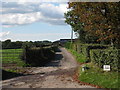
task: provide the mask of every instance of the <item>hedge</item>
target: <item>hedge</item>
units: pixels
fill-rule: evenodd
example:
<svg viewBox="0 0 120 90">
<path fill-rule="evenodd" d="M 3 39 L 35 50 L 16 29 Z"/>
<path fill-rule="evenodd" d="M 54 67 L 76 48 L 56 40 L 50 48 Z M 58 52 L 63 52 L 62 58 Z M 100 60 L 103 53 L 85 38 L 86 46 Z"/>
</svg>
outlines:
<svg viewBox="0 0 120 90">
<path fill-rule="evenodd" d="M 120 55 L 119 57 L 120 51 L 120 49 L 113 49 L 115 50 L 111 49 L 112 50 L 108 49 L 103 50 L 99 49 L 95 49 L 97 50 L 92 50 L 90 51 L 90 55 L 91 61 L 97 65 L 101 68 L 103 68 L 103 65 L 110 65 L 111 66 L 111 70 L 114 71 L 119 71 L 120 66 L 118 65 L 120 60 Z"/>
<path fill-rule="evenodd" d="M 90 50 L 95 49 L 104 49 L 108 48 L 108 45 L 94 44 L 80 44 L 80 48 L 79 46 L 80 50 L 79 52 L 80 52 L 84 55 L 86 56 L 88 62 L 89 60 L 90 62 Z"/>
<path fill-rule="evenodd" d="M 25 61 L 26 65 L 35 66 L 43 66 L 49 62 L 54 59 L 55 55 L 55 52 L 53 47 L 43 47 L 45 48 L 40 47 L 30 48 L 26 47 L 22 55 L 22 60 Z"/>
<path fill-rule="evenodd" d="M 111 46 L 107 45 L 97 44 L 88 44 L 74 43 L 72 44 L 69 42 L 65 44 L 65 47 L 69 49 L 72 49 L 78 52 L 79 53 L 83 54 L 86 58 L 86 62 L 90 62 L 90 50 L 95 49 L 106 49 Z"/>
<path fill-rule="evenodd" d="M 91 61 L 96 64 L 100 67 L 103 68 L 103 65 L 109 65 L 111 66 L 111 70 L 114 71 L 118 71 L 118 70 L 120 67 L 120 65 L 118 68 L 118 66 L 120 59 L 120 55 L 119 57 L 120 51 L 120 49 L 112 49 L 110 46 L 110 45 L 93 44 L 82 44 L 78 43 L 80 44 L 76 43 L 72 44 L 70 43 L 66 43 L 65 47 L 69 49 L 75 50 L 76 51 L 81 54 L 83 54 L 86 58 L 86 60 L 84 61 L 89 62 Z"/>
</svg>

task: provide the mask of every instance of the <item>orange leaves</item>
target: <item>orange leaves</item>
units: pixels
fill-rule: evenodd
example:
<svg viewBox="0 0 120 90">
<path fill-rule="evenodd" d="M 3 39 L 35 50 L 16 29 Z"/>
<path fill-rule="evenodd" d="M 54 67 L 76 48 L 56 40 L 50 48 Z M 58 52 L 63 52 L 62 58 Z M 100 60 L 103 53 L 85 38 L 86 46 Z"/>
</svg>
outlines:
<svg viewBox="0 0 120 90">
<path fill-rule="evenodd" d="M 97 30 L 95 31 L 96 35 L 100 35 L 101 34 L 101 30 Z"/>
<path fill-rule="evenodd" d="M 120 35 L 119 31 L 118 26 L 120 26 L 120 17 L 119 19 L 120 13 L 120 5 L 118 3 L 110 2 L 105 2 L 97 3 L 99 2 L 94 3 L 86 2 L 70 2 L 69 4 L 69 8 L 71 8 L 71 15 L 68 21 L 70 22 L 71 21 L 70 25 L 71 24 L 73 27 L 75 32 L 76 31 L 80 30 L 81 26 L 79 25 L 80 23 L 83 24 L 84 22 L 84 25 L 82 25 L 83 30 L 88 34 L 90 35 L 99 37 L 98 41 L 99 40 L 108 40 L 112 38 L 118 38 Z"/>
</svg>

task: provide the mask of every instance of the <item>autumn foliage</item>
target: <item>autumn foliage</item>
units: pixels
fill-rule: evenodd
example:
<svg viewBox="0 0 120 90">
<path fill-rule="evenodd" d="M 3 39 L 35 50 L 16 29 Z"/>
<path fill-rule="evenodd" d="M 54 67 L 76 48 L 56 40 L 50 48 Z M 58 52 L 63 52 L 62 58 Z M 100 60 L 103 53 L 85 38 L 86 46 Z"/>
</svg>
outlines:
<svg viewBox="0 0 120 90">
<path fill-rule="evenodd" d="M 72 29 L 79 34 L 80 38 L 81 39 L 85 40 L 85 37 L 93 37 L 94 40 L 94 37 L 97 42 L 109 40 L 112 44 L 120 44 L 120 39 L 119 41 L 120 35 L 120 2 L 69 2 L 68 4 L 68 8 L 71 9 L 66 13 L 65 14 L 66 21 L 65 22 L 71 25 Z"/>
</svg>

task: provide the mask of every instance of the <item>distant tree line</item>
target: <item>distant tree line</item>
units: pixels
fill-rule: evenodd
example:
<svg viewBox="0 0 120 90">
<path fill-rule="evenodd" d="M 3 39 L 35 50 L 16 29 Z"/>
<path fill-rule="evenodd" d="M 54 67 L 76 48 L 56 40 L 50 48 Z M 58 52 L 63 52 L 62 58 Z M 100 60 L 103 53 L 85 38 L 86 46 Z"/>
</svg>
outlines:
<svg viewBox="0 0 120 90">
<path fill-rule="evenodd" d="M 9 39 L 8 39 L 4 41 L 0 41 L 2 44 L 2 49 L 15 49 L 24 48 L 26 45 L 30 47 L 41 47 L 50 45 L 53 43 L 50 41 L 46 41 L 48 40 L 42 41 L 33 41 L 35 42 L 31 41 L 14 41 L 14 42 Z"/>
</svg>

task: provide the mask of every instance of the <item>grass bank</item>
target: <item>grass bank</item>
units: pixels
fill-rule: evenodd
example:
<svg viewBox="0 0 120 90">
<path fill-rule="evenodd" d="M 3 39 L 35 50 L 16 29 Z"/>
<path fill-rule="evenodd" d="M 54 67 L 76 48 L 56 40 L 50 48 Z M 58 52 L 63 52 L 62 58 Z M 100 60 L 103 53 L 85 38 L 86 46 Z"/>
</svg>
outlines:
<svg viewBox="0 0 120 90">
<path fill-rule="evenodd" d="M 84 71 L 82 71 L 82 67 L 79 68 L 79 80 L 83 82 L 85 82 L 96 85 L 100 86 L 104 88 L 120 88 L 119 86 L 120 84 L 119 80 L 120 80 L 119 76 L 120 74 L 117 72 L 108 72 L 104 71 L 93 64 L 91 63 L 85 65 L 88 67 L 89 67 L 89 69 Z"/>
<path fill-rule="evenodd" d="M 103 70 L 92 63 L 88 63 L 83 65 L 87 67 L 90 68 L 84 71 L 82 71 L 82 66 L 79 67 L 79 71 L 78 72 L 79 76 L 78 79 L 83 82 L 89 83 L 95 85 L 105 88 L 120 88 L 119 85 L 120 84 L 119 80 L 120 80 L 119 76 L 120 74 L 117 72 L 111 72 L 113 71 L 107 72 L 103 71 Z M 77 53 L 75 50 L 71 49 L 66 49 L 73 54 L 77 61 L 77 62 L 82 63 L 84 63 L 86 59 L 84 55 Z"/>
<path fill-rule="evenodd" d="M 85 63 L 86 59 L 86 57 L 82 54 L 80 54 L 74 50 L 70 49 L 66 49 L 73 54 L 76 59 L 78 63 Z"/>
</svg>

